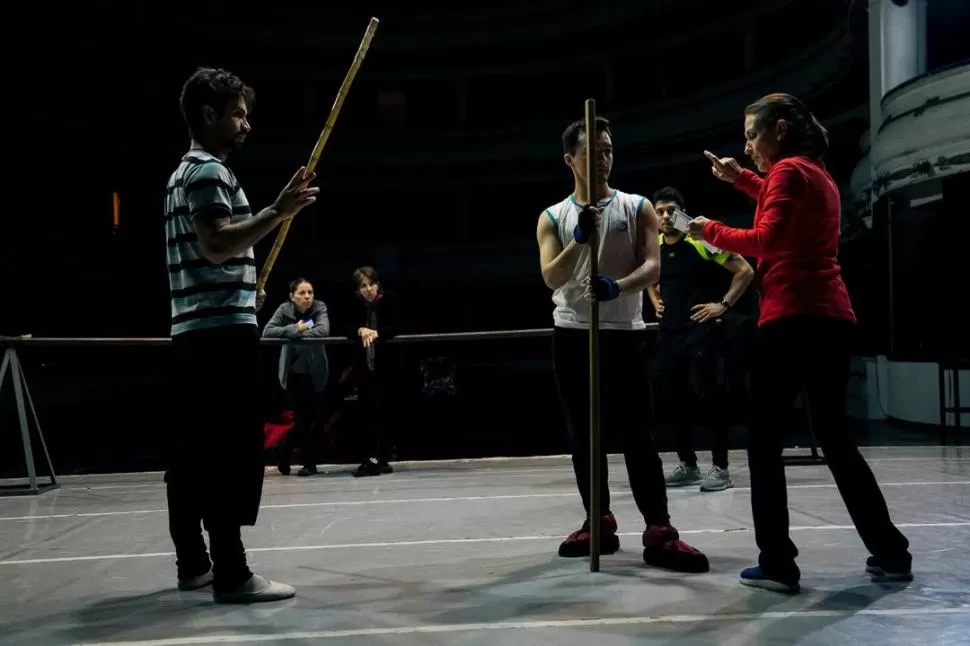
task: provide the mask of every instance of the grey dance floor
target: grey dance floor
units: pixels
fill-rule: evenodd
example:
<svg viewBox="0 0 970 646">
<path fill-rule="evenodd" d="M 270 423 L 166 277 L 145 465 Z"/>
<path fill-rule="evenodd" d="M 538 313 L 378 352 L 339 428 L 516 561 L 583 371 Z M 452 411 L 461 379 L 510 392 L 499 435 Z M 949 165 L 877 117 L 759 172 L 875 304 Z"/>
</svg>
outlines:
<svg viewBox="0 0 970 646">
<path fill-rule="evenodd" d="M 714 645 L 799 644 L 964 644 L 970 642 L 970 570 L 966 551 L 970 534 L 970 453 L 955 447 L 866 448 L 897 521 L 911 539 L 916 580 L 908 584 L 871 584 L 863 569 L 866 555 L 825 466 L 789 467 L 792 534 L 801 551 L 803 594 L 792 598 L 739 586 L 737 573 L 755 557 L 744 456 L 733 452 L 735 489 L 706 495 L 693 488 L 669 491 L 672 517 L 686 539 L 709 554 L 713 571 L 703 575 L 672 574 L 643 565 L 639 550 L 642 522 L 631 500 L 621 458 L 611 458 L 614 508 L 620 524 L 622 552 L 603 558 L 600 573 L 590 573 L 587 561 L 557 558 L 557 543 L 583 519 L 568 460 L 564 457 L 402 464 L 393 475 L 355 480 L 343 466 L 312 478 L 282 477 L 269 468 L 259 524 L 244 533 L 254 570 L 297 586 L 299 596 L 289 601 L 248 606 L 215 606 L 208 591 L 177 592 L 160 474 L 125 474 L 63 478 L 63 488 L 37 497 L 0 497 L 0 643 L 35 646 L 74 644 L 186 645 L 190 644 L 529 645 L 709 644 Z"/>
</svg>

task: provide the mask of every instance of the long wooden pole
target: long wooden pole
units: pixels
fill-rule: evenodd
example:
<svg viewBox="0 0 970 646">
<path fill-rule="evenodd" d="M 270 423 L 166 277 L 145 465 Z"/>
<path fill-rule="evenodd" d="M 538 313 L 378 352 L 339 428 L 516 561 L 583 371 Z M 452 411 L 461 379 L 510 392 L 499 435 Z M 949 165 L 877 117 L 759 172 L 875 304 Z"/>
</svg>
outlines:
<svg viewBox="0 0 970 646">
<path fill-rule="evenodd" d="M 379 24 L 379 20 L 372 17 L 350 67 L 339 89 L 325 125 L 315 145 L 305 169 L 304 178 L 313 173 L 331 133 L 344 101 L 359 68 L 362 63 Z M 292 222 L 292 218 L 288 218 L 283 221 L 273 246 L 263 266 L 257 281 L 257 292 L 263 291 L 269 275 L 285 240 Z"/>
<path fill-rule="evenodd" d="M 590 304 L 589 353 L 589 397 L 590 425 L 589 433 L 590 451 L 590 572 L 598 572 L 600 568 L 602 515 L 601 504 L 601 472 L 600 397 L 599 352 L 599 302 L 594 298 Z M 586 190 L 588 203 L 595 206 L 598 195 L 597 184 L 597 153 L 596 104 L 594 99 L 587 99 L 585 105 Z M 598 228 L 594 227 L 589 242 L 590 285 L 594 287 L 598 277 L 598 259 L 600 234 Z"/>
</svg>

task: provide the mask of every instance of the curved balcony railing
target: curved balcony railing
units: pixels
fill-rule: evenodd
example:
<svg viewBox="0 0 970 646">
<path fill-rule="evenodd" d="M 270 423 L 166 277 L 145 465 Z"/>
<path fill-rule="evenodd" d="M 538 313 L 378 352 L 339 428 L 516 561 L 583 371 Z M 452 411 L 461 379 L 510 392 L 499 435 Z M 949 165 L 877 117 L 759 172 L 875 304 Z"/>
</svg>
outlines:
<svg viewBox="0 0 970 646">
<path fill-rule="evenodd" d="M 884 96 L 881 103 L 884 119 L 874 138 L 870 132 L 861 142 L 868 150 L 854 170 L 851 182 L 852 194 L 858 204 L 865 204 L 894 189 L 932 179 L 937 179 L 970 170 L 970 124 L 966 116 L 970 110 L 970 62 L 965 61 L 921 76 L 895 88 Z"/>
</svg>

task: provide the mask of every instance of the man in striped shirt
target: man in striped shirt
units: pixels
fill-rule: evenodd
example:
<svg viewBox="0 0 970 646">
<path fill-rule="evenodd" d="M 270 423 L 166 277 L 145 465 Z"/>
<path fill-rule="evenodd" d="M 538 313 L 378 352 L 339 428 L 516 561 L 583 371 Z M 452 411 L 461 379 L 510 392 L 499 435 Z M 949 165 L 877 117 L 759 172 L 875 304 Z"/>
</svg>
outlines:
<svg viewBox="0 0 970 646">
<path fill-rule="evenodd" d="M 222 69 L 199 68 L 186 82 L 181 94 L 181 109 L 191 137 L 191 146 L 168 181 L 165 202 L 165 222 L 171 302 L 171 332 L 177 363 L 174 403 L 184 412 L 179 427 L 172 429 L 172 455 L 166 476 L 170 531 L 176 550 L 179 589 L 192 590 L 212 584 L 216 602 L 243 603 L 291 598 L 295 589 L 250 572 L 239 530 L 255 524 L 261 497 L 264 470 L 260 349 L 256 313 L 265 295 L 255 293 L 256 272 L 253 245 L 313 201 L 319 189 L 308 187 L 314 176 L 304 177 L 304 167 L 297 171 L 272 205 L 253 215 L 241 186 L 226 163 L 230 153 L 242 144 L 250 130 L 248 116 L 255 93 L 236 76 Z M 203 525 L 210 535 L 208 551 L 202 532 Z"/>
</svg>

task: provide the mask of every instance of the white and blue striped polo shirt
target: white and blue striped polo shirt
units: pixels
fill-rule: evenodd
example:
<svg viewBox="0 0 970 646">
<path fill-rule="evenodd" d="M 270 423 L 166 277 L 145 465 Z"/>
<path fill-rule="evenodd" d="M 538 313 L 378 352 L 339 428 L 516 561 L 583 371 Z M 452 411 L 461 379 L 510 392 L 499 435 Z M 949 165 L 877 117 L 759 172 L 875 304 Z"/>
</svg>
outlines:
<svg viewBox="0 0 970 646">
<path fill-rule="evenodd" d="M 171 335 L 212 327 L 241 324 L 257 325 L 255 305 L 256 266 L 252 247 L 218 265 L 206 259 L 193 226 L 193 217 L 207 211 L 220 210 L 235 223 L 252 217 L 251 209 L 244 192 L 231 170 L 218 158 L 200 149 L 190 149 L 168 180 L 165 201 L 165 222 L 169 284 L 171 292 Z"/>
</svg>

